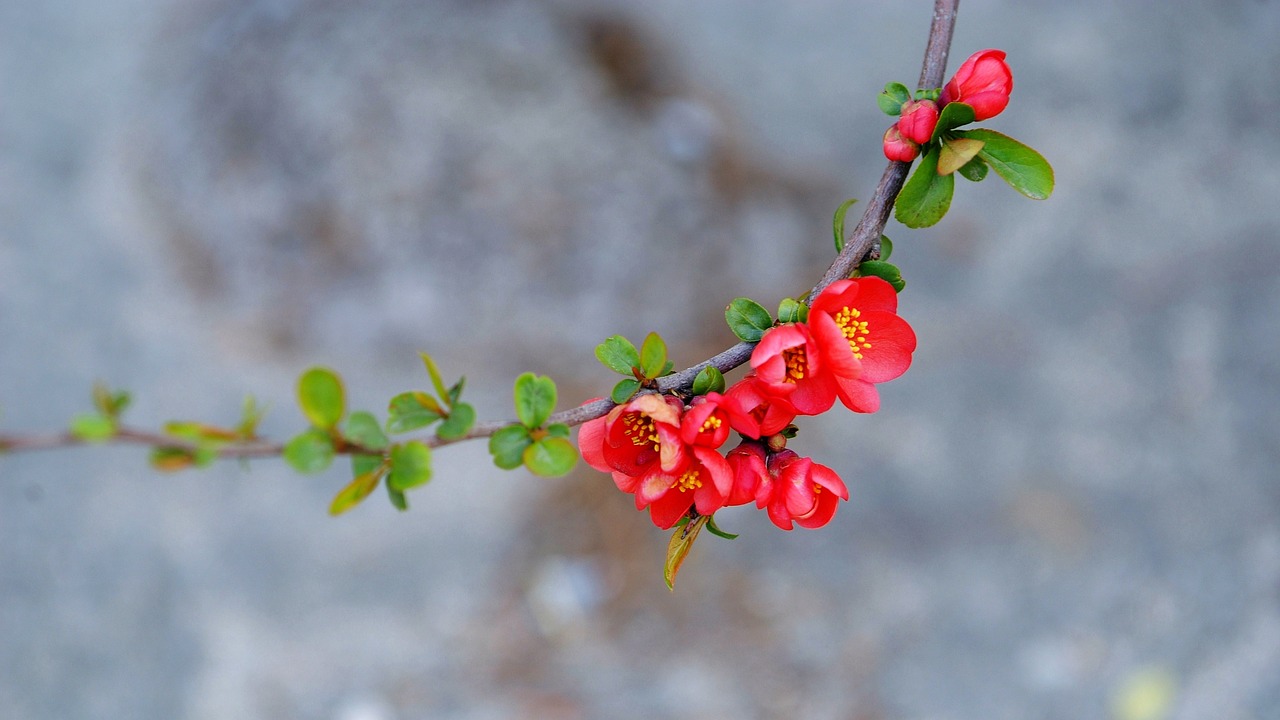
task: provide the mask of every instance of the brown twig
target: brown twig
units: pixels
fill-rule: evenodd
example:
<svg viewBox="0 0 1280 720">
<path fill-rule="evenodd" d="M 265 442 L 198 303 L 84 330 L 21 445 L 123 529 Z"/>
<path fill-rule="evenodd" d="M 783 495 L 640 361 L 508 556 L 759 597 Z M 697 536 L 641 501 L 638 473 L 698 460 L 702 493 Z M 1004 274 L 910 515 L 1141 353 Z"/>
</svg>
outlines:
<svg viewBox="0 0 1280 720">
<path fill-rule="evenodd" d="M 895 200 L 905 180 L 910 163 L 890 162 L 854 230 L 843 249 L 812 290 L 809 297 L 815 297 L 830 284 L 849 275 L 859 262 L 866 257 L 882 234 Z M 936 0 L 918 88 L 936 88 L 942 86 L 959 0 Z M 750 359 L 753 344 L 741 342 L 707 360 L 658 380 L 657 392 L 688 391 L 699 371 L 711 365 L 726 373 Z M 0 452 L 27 451 L 62 448 L 93 443 L 66 432 L 45 435 L 23 436 L 0 436 Z M 196 451 L 198 445 L 170 436 L 121 427 L 109 442 Z M 547 424 L 558 423 L 574 426 L 604 416 L 616 405 L 609 399 L 600 399 L 551 415 Z M 280 443 L 254 442 L 224 444 L 217 451 L 220 458 L 247 458 L 279 456 L 285 448 Z M 420 440 L 432 447 L 490 436 L 502 428 L 515 424 L 516 420 L 477 423 L 462 437 L 446 440 L 434 434 Z M 342 453 L 356 452 L 362 448 L 348 446 L 337 449 Z"/>
</svg>

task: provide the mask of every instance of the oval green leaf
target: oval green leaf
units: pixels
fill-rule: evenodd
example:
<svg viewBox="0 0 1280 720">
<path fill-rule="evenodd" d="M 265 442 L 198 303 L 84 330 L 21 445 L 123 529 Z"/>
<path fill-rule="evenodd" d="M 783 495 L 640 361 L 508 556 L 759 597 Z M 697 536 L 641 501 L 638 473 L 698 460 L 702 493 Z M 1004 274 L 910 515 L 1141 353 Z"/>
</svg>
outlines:
<svg viewBox="0 0 1280 720">
<path fill-rule="evenodd" d="M 893 243 L 887 236 L 881 235 L 879 243 L 879 253 L 876 259 L 884 261 L 889 259 L 893 251 Z"/>
<path fill-rule="evenodd" d="M 874 276 L 885 280 L 892 285 L 896 292 L 901 292 L 905 286 L 905 282 L 898 267 L 890 263 L 882 261 L 869 261 L 862 262 L 858 267 L 858 271 L 861 276 Z"/>
<path fill-rule="evenodd" d="M 104 442 L 114 436 L 116 429 L 116 423 L 112 418 L 96 413 L 77 414 L 71 421 L 69 429 L 72 435 L 81 440 L 88 442 Z"/>
<path fill-rule="evenodd" d="M 531 372 L 526 372 L 517 378 L 514 388 L 514 400 L 517 417 L 526 428 L 533 429 L 540 427 L 550 415 L 556 403 L 557 393 L 554 381 L 546 376 L 537 376 Z"/>
<path fill-rule="evenodd" d="M 640 356 L 633 344 L 626 337 L 616 335 L 608 338 L 595 348 L 595 354 L 598 360 L 604 365 L 615 372 L 628 376 L 632 376 L 632 368 L 640 366 Z"/>
<path fill-rule="evenodd" d="M 938 121 L 931 137 L 931 142 L 937 141 L 943 134 L 963 125 L 974 122 L 975 116 L 972 106 L 959 102 L 952 102 L 943 107 L 939 115 Z"/>
<path fill-rule="evenodd" d="M 640 351 L 640 369 L 643 376 L 648 379 L 660 377 L 667 364 L 667 347 L 662 338 L 655 332 L 650 332 L 643 341 Z"/>
<path fill-rule="evenodd" d="M 350 509 L 364 500 L 377 486 L 382 477 L 382 470 L 378 469 L 358 476 L 335 496 L 328 511 L 331 515 L 336 516 Z"/>
<path fill-rule="evenodd" d="M 390 444 L 377 419 L 370 413 L 361 411 L 352 414 L 348 419 L 345 427 L 344 436 L 348 441 L 372 450 L 383 450 Z"/>
<path fill-rule="evenodd" d="M 725 315 L 727 324 L 733 333 L 741 340 L 752 343 L 758 342 L 766 330 L 772 327 L 773 319 L 765 308 L 750 298 L 740 297 L 735 299 L 727 306 Z"/>
<path fill-rule="evenodd" d="M 964 137 L 979 140 L 984 144 L 978 156 L 983 160 L 1007 183 L 1024 196 L 1034 199 L 1048 199 L 1054 188 L 1054 174 L 1051 165 L 1038 152 L 1016 140 L 1000 133 L 983 128 L 956 134 Z"/>
<path fill-rule="evenodd" d="M 674 584 L 677 574 L 692 548 L 693 544 L 704 525 L 709 521 L 710 516 L 699 516 L 693 520 L 677 527 L 674 531 L 668 545 L 666 560 L 664 564 L 664 579 L 669 590 L 674 590 Z"/>
<path fill-rule="evenodd" d="M 779 323 L 793 323 L 806 322 L 808 315 L 808 307 L 802 303 L 793 298 L 785 298 L 780 302 L 777 315 Z"/>
<path fill-rule="evenodd" d="M 560 477 L 571 471 L 578 461 L 578 452 L 571 442 L 565 438 L 548 436 L 529 445 L 523 452 L 523 463 L 534 474 L 543 477 Z"/>
<path fill-rule="evenodd" d="M 317 429 L 311 429 L 296 436 L 287 443 L 284 449 L 283 457 L 298 473 L 309 474 L 323 471 L 331 464 L 335 453 L 331 438 L 324 431 Z"/>
<path fill-rule="evenodd" d="M 390 467 L 387 482 L 397 490 L 402 491 L 425 484 L 431 479 L 431 449 L 420 441 L 410 441 L 393 447 L 389 455 Z"/>
<path fill-rule="evenodd" d="M 345 410 L 344 390 L 340 379 L 336 373 L 324 367 L 313 367 L 304 372 L 299 378 L 298 387 L 298 400 L 303 413 L 314 426 L 327 430 L 336 426 L 344 414 Z"/>
<path fill-rule="evenodd" d="M 434 398 L 422 392 L 406 392 L 393 397 L 388 406 L 389 416 L 387 427 L 390 433 L 401 433 L 421 428 L 441 419 L 442 415 L 441 409 Z"/>
<path fill-rule="evenodd" d="M 968 180 L 974 182 L 980 182 L 987 176 L 989 168 L 982 158 L 979 156 L 974 158 L 958 169 L 957 173 Z"/>
<path fill-rule="evenodd" d="M 970 138 L 952 137 L 943 138 L 938 164 L 938 174 L 945 175 L 953 173 L 976 157 L 983 146 L 982 141 Z"/>
<path fill-rule="evenodd" d="M 429 354 L 420 351 L 420 356 L 429 375 L 436 393 L 442 401 L 448 402 L 449 394 L 437 365 Z"/>
<path fill-rule="evenodd" d="M 510 425 L 499 430 L 490 437 L 488 445 L 490 452 L 497 467 L 508 470 L 520 467 L 523 463 L 523 452 L 533 441 L 527 429 L 520 425 Z"/>
<path fill-rule="evenodd" d="M 456 440 L 465 436 L 471 430 L 476 418 L 476 412 L 470 404 L 464 403 L 458 403 L 452 410 L 451 414 L 440 426 L 437 430 L 437 435 L 443 440 Z"/>
<path fill-rule="evenodd" d="M 635 379 L 625 379 L 620 381 L 615 385 L 610 394 L 610 398 L 614 403 L 619 404 L 627 402 L 640 389 L 641 383 Z"/>
<path fill-rule="evenodd" d="M 710 392 L 723 392 L 726 386 L 725 379 L 721 371 L 717 368 L 709 365 L 701 370 L 695 377 L 692 387 L 692 391 L 694 395 L 704 395 Z"/>
<path fill-rule="evenodd" d="M 905 226 L 913 228 L 929 227 L 937 223 L 947 213 L 954 191 L 954 175 L 938 175 L 937 168 L 939 153 L 937 146 L 933 146 L 922 158 L 919 164 L 905 184 L 895 203 L 895 218 Z"/>
</svg>

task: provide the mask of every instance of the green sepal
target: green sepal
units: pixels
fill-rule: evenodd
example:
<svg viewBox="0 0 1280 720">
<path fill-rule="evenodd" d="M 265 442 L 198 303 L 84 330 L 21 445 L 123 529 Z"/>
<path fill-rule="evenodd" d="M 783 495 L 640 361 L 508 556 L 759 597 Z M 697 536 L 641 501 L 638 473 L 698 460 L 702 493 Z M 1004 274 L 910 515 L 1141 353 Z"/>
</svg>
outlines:
<svg viewBox="0 0 1280 720">
<path fill-rule="evenodd" d="M 436 434 L 443 440 L 456 440 L 465 436 L 473 426 L 476 418 L 474 407 L 467 403 L 458 403 L 453 408 L 449 416 L 439 427 Z"/>
<path fill-rule="evenodd" d="M 298 383 L 298 401 L 304 415 L 314 426 L 326 430 L 334 428 L 342 418 L 345 412 L 345 399 L 343 386 L 340 378 L 334 371 L 321 367 L 313 367 L 304 372 L 300 377 Z"/>
<path fill-rule="evenodd" d="M 857 198 L 851 198 L 840 204 L 834 214 L 833 219 L 833 232 L 835 248 L 838 253 L 842 251 L 845 244 L 845 219 L 847 212 L 853 204 L 857 202 Z"/>
<path fill-rule="evenodd" d="M 328 468 L 335 455 L 332 438 L 323 430 L 312 428 L 292 438 L 285 446 L 283 457 L 297 472 L 304 474 L 318 473 Z"/>
<path fill-rule="evenodd" d="M 615 372 L 629 376 L 633 375 L 632 369 L 640 365 L 640 357 L 634 345 L 626 337 L 615 335 L 608 338 L 595 348 L 595 354 L 598 360 L 604 365 Z"/>
<path fill-rule="evenodd" d="M 711 533 L 722 538 L 732 540 L 738 538 L 739 534 L 728 533 L 720 529 L 716 524 L 714 520 L 714 516 L 707 516 L 708 519 L 706 529 Z"/>
<path fill-rule="evenodd" d="M 974 122 L 975 114 L 972 106 L 961 102 L 951 102 L 941 109 L 938 120 L 929 142 L 935 142 L 941 138 L 943 134 L 949 132 L 957 127 Z"/>
<path fill-rule="evenodd" d="M 502 469 L 510 470 L 519 467 L 523 464 L 523 454 L 525 449 L 533 443 L 528 430 L 521 425 L 510 425 L 500 429 L 490 436 L 488 447 L 496 466 Z"/>
<path fill-rule="evenodd" d="M 939 150 L 937 145 L 932 145 L 904 185 L 895 202 L 895 218 L 905 226 L 913 228 L 929 227 L 937 223 L 947 213 L 954 191 L 954 175 L 938 175 L 937 168 Z"/>
<path fill-rule="evenodd" d="M 443 401 L 447 402 L 450 395 L 449 391 L 446 387 L 438 367 L 431 356 L 424 352 L 420 352 L 419 354 L 430 377 L 437 396 Z"/>
<path fill-rule="evenodd" d="M 386 481 L 396 489 L 402 491 L 425 484 L 431 479 L 431 448 L 419 441 L 411 441 L 392 447 L 389 456 L 390 469 Z"/>
<path fill-rule="evenodd" d="M 878 256 L 876 259 L 884 261 L 889 259 L 893 251 L 893 243 L 887 236 L 881 235 L 879 243 L 880 247 Z"/>
<path fill-rule="evenodd" d="M 884 91 L 877 96 L 878 107 L 886 114 L 895 117 L 901 114 L 902 105 L 911 99 L 911 92 L 904 84 L 896 82 L 889 82 L 884 86 Z"/>
<path fill-rule="evenodd" d="M 654 332 L 650 332 L 643 341 L 640 351 L 640 363 L 639 367 L 642 375 L 647 379 L 660 377 L 667 364 L 667 347 L 661 336 Z"/>
<path fill-rule="evenodd" d="M 69 426 L 70 433 L 78 439 L 88 442 L 104 442 L 115 435 L 117 427 L 116 421 L 112 418 L 99 413 L 82 413 L 73 417 Z"/>
<path fill-rule="evenodd" d="M 870 276 L 879 277 L 890 283 L 896 292 L 901 292 L 905 286 L 905 282 L 898 267 L 888 262 L 868 260 L 861 263 L 858 267 L 859 274 L 865 277 Z"/>
<path fill-rule="evenodd" d="M 380 468 L 357 476 L 334 497 L 329 508 L 330 515 L 335 516 L 343 513 L 357 505 L 371 494 L 381 480 L 384 471 Z"/>
<path fill-rule="evenodd" d="M 517 417 L 525 427 L 532 430 L 541 426 L 553 411 L 557 398 L 557 390 L 553 380 L 546 376 L 538 376 L 531 372 L 526 372 L 519 376 L 515 382 L 514 391 L 514 401 Z"/>
<path fill-rule="evenodd" d="M 578 461 L 578 451 L 567 438 L 548 436 L 534 442 L 524 449 L 522 456 L 523 464 L 534 474 L 543 477 L 560 477 L 571 471 Z"/>
<path fill-rule="evenodd" d="M 692 391 L 694 395 L 704 395 L 710 392 L 722 393 L 725 389 L 726 383 L 723 373 L 718 368 L 709 365 L 701 370 L 696 376 L 692 385 Z"/>
<path fill-rule="evenodd" d="M 371 413 L 360 411 L 351 414 L 346 423 L 343 435 L 348 441 L 367 449 L 374 450 L 384 450 L 390 442 L 376 418 Z"/>
<path fill-rule="evenodd" d="M 808 306 L 792 298 L 783 298 L 780 302 L 778 310 L 777 317 L 779 323 L 793 323 L 806 322 L 808 315 Z"/>
<path fill-rule="evenodd" d="M 406 432 L 424 427 L 442 418 L 443 412 L 435 398 L 423 392 L 416 391 L 402 393 L 392 398 L 388 407 L 389 416 L 386 429 L 393 434 Z"/>
<path fill-rule="evenodd" d="M 957 170 L 957 173 L 968 180 L 974 182 L 980 182 L 987 176 L 989 167 L 979 154 Z"/>
<path fill-rule="evenodd" d="M 750 298 L 740 297 L 735 299 L 727 306 L 725 314 L 727 324 L 733 333 L 741 340 L 752 343 L 759 341 L 763 335 L 773 324 L 772 318 L 764 307 Z"/>
<path fill-rule="evenodd" d="M 983 128 L 955 133 L 962 137 L 981 140 L 984 144 L 978 156 L 984 161 L 1008 184 L 1024 196 L 1034 199 L 1048 199 L 1054 188 L 1054 172 L 1047 160 L 1035 150 L 1016 140 L 1000 133 Z"/>
<path fill-rule="evenodd" d="M 626 402 L 640 389 L 641 385 L 640 381 L 635 379 L 623 379 L 617 383 L 611 391 L 610 398 L 615 404 L 622 404 Z"/>
</svg>

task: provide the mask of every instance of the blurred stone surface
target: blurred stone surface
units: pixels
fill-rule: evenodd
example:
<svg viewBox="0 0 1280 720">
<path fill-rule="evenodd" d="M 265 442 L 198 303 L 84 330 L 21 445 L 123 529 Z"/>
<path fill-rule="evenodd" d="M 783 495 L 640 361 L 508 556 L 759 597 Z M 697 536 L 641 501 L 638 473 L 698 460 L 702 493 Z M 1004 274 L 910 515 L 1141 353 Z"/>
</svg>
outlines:
<svg viewBox="0 0 1280 720">
<path fill-rule="evenodd" d="M 1037 146 L 1056 166 L 1058 189 L 1049 202 L 1029 203 L 994 180 L 960 187 L 950 215 L 934 230 L 888 229 L 908 283 L 900 308 L 922 339 L 912 372 L 883 388 L 884 409 L 872 417 L 837 413 L 806 423 L 797 447 L 843 473 L 854 497 L 828 529 L 780 534 L 755 510 L 726 511 L 719 524 L 744 536 L 732 543 L 703 538 L 671 595 L 660 582 L 664 539 L 605 478 L 586 470 L 556 482 L 493 470 L 481 445 L 438 452 L 435 478 L 400 515 L 376 500 L 335 521 L 323 513 L 343 474 L 298 478 L 273 461 L 160 477 L 135 449 L 103 448 L 0 458 L 0 716 L 8 718 L 634 718 L 671 716 L 789 718 L 1107 718 L 1145 672 L 1173 679 L 1168 718 L 1254 719 L 1280 716 L 1280 226 L 1272 198 L 1280 184 L 1280 7 L 1273 3 L 1020 3 L 968 0 L 962 6 L 951 65 L 984 46 L 1007 49 L 1016 79 L 1011 108 L 987 124 Z M 378 409 L 395 392 L 425 384 L 414 350 L 431 350 L 449 374 L 465 373 L 482 417 L 508 416 L 510 378 L 527 368 L 557 377 L 564 405 L 602 393 L 610 381 L 590 353 L 603 336 L 662 331 L 679 360 L 692 363 L 730 343 L 719 313 L 735 294 L 769 301 L 805 290 L 831 257 L 828 217 L 842 198 L 869 195 L 882 168 L 875 94 L 886 80 L 915 81 L 928 3 L 546 0 L 345 3 L 334 0 L 0 1 L 0 428 L 25 432 L 57 428 L 86 407 L 95 378 L 133 390 L 137 425 L 179 417 L 232 421 L 246 392 L 271 404 L 264 430 L 281 438 L 302 426 L 289 394 L 298 370 L 322 362 L 344 372 L 355 406 Z"/>
</svg>

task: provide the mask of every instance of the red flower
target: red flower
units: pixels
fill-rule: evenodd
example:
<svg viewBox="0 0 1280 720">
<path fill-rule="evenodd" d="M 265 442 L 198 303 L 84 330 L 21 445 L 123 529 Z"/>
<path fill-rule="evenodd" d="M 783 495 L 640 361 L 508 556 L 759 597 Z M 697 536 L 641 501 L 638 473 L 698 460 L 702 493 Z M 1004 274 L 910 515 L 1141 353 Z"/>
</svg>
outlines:
<svg viewBox="0 0 1280 720">
<path fill-rule="evenodd" d="M 733 472 L 733 484 L 725 503 L 728 506 L 742 505 L 756 500 L 757 490 L 767 476 L 766 457 L 765 447 L 758 442 L 744 441 L 725 456 Z"/>
<path fill-rule="evenodd" d="M 740 381 L 729 388 L 725 396 L 735 402 L 731 406 L 730 419 L 731 427 L 738 432 L 752 438 L 768 437 L 781 431 L 794 420 L 797 414 L 794 407 L 781 396 L 770 393 L 767 385 L 759 380 L 755 373 L 749 373 Z"/>
<path fill-rule="evenodd" d="M 911 162 L 919 155 L 920 147 L 917 143 L 903 136 L 896 123 L 885 132 L 883 140 L 884 155 L 891 161 Z"/>
<path fill-rule="evenodd" d="M 739 409 L 737 401 L 715 392 L 710 392 L 692 399 L 690 408 L 685 413 L 681 426 L 681 438 L 687 444 L 715 449 L 723 445 L 727 438 L 731 427 L 731 414 L 745 414 Z"/>
<path fill-rule="evenodd" d="M 579 430 L 579 447 L 586 462 L 597 470 L 613 473 L 616 483 L 627 492 L 633 491 L 622 486 L 651 471 L 674 471 L 686 462 L 685 446 L 679 435 L 683 405 L 678 399 L 652 394 L 644 394 L 636 397 L 626 404 L 617 406 L 605 416 L 585 423 Z"/>
<path fill-rule="evenodd" d="M 927 100 L 911 100 L 903 104 L 901 116 L 896 125 L 898 132 L 906 139 L 918 144 L 928 143 L 931 139 L 939 117 L 939 106 L 935 101 Z"/>
<path fill-rule="evenodd" d="M 854 412 L 875 412 L 879 406 L 879 397 L 873 384 L 895 379 L 909 368 L 917 340 L 910 326 L 896 314 L 897 295 L 889 283 L 878 277 L 861 277 L 837 281 L 826 288 L 812 304 L 808 322 L 829 364 L 838 365 L 849 360 L 860 367 L 860 374 L 836 374 L 837 393 L 843 403 Z"/>
<path fill-rule="evenodd" d="M 729 463 L 716 450 L 693 445 L 686 456 L 686 463 L 674 472 L 654 471 L 636 480 L 632 489 L 623 491 L 634 492 L 637 509 L 649 508 L 651 519 L 658 528 L 669 529 L 694 506 L 700 515 L 710 515 L 725 505 L 725 499 L 732 489 L 733 475 Z"/>
<path fill-rule="evenodd" d="M 939 101 L 941 106 L 954 102 L 962 102 L 973 107 L 976 121 L 981 121 L 997 115 L 1007 106 L 1013 86 L 1011 70 L 1005 61 L 1006 53 L 1000 50 L 989 49 L 977 52 L 968 58 L 942 90 Z"/>
<path fill-rule="evenodd" d="M 753 351 L 750 362 L 767 394 L 783 397 L 801 415 L 815 415 L 823 413 L 833 405 L 837 391 L 837 377 L 850 378 L 857 377 L 859 369 L 851 353 L 824 355 L 809 326 L 804 324 L 786 324 L 768 329 Z"/>
<path fill-rule="evenodd" d="M 815 463 L 811 459 L 798 456 L 794 451 L 784 450 L 769 458 L 767 472 L 757 490 L 756 499 L 757 507 L 766 509 L 771 521 L 783 530 L 793 530 L 793 523 L 809 529 L 823 526 L 831 520 L 835 513 L 838 500 L 849 500 L 848 490 L 838 475 L 828 467 Z"/>
</svg>

